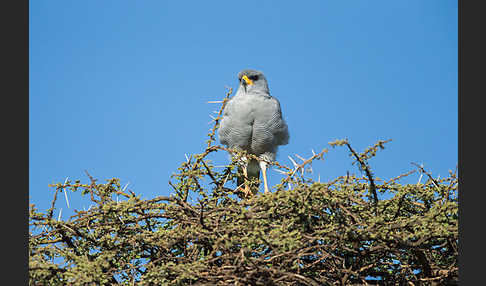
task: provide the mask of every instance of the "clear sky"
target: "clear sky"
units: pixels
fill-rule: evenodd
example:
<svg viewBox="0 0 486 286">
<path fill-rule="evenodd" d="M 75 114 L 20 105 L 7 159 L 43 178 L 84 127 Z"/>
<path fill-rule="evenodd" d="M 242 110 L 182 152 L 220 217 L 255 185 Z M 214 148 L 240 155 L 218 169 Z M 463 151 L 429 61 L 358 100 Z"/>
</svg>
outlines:
<svg viewBox="0 0 486 286">
<path fill-rule="evenodd" d="M 359 152 L 381 139 L 394 139 L 370 164 L 378 177 L 388 179 L 413 169 L 411 162 L 422 163 L 432 174 L 444 176 L 457 165 L 458 93 L 458 47 L 457 0 L 362 1 L 127 1 L 76 1 L 30 0 L 30 33 L 29 172 L 30 200 L 43 210 L 48 208 L 54 191 L 47 184 L 63 181 L 67 177 L 88 182 L 84 169 L 100 181 L 116 177 L 144 198 L 170 194 L 169 177 L 185 159 L 184 155 L 202 152 L 209 128 L 210 114 L 219 107 L 206 101 L 223 99 L 227 86 L 237 88 L 237 72 L 245 68 L 259 69 L 265 73 L 272 95 L 279 99 L 291 135 L 289 144 L 280 148 L 277 161 L 290 165 L 287 156 L 297 154 L 306 157 L 328 146 L 328 142 L 346 137 Z M 314 170 L 324 181 L 349 172 L 358 173 L 342 147 L 331 151 L 324 161 L 314 163 Z M 216 165 L 225 165 L 229 157 L 221 153 L 214 157 Z M 83 202 L 70 194 L 71 208 L 82 209 Z M 270 186 L 278 183 L 282 175 L 270 170 Z"/>
</svg>

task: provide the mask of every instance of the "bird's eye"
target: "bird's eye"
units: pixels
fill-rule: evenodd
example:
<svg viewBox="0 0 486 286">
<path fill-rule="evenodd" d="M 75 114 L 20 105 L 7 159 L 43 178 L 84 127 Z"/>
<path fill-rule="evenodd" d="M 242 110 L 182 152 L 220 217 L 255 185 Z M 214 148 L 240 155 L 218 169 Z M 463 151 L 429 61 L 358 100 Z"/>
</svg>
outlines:
<svg viewBox="0 0 486 286">
<path fill-rule="evenodd" d="M 249 78 L 252 80 L 257 81 L 259 77 L 258 75 L 254 75 Z"/>
</svg>

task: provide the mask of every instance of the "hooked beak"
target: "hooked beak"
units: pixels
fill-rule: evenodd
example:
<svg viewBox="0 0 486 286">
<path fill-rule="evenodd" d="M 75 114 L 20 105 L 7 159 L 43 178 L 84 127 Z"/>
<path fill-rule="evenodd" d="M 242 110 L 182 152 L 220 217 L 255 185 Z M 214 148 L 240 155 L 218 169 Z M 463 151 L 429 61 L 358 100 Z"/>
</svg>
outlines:
<svg viewBox="0 0 486 286">
<path fill-rule="evenodd" d="M 245 74 L 242 78 L 243 82 L 247 85 L 253 85 L 253 81 L 249 79 Z"/>
<path fill-rule="evenodd" d="M 253 81 L 248 78 L 248 76 L 244 75 L 242 78 L 242 84 L 246 94 L 247 89 L 247 85 L 253 85 Z"/>
</svg>

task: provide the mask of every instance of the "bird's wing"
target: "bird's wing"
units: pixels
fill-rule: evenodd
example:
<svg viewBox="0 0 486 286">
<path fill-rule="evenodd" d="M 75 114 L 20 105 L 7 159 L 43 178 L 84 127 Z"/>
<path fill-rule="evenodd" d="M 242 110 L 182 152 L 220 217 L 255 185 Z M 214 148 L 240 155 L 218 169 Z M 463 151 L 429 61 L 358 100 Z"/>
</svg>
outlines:
<svg viewBox="0 0 486 286">
<path fill-rule="evenodd" d="M 252 112 L 251 105 L 245 98 L 236 96 L 229 101 L 224 109 L 218 132 L 218 135 L 221 143 L 231 148 L 239 148 L 247 150 L 249 149 L 251 140 L 252 133 L 253 119 L 251 115 Z"/>
<path fill-rule="evenodd" d="M 255 119 L 253 125 L 252 144 L 252 148 L 257 153 L 263 153 L 268 152 L 275 153 L 278 145 L 287 145 L 289 138 L 288 128 L 284 118 L 283 120 L 279 101 L 276 98 L 268 96 L 261 99 L 264 102 L 261 102 L 255 106 Z"/>
</svg>

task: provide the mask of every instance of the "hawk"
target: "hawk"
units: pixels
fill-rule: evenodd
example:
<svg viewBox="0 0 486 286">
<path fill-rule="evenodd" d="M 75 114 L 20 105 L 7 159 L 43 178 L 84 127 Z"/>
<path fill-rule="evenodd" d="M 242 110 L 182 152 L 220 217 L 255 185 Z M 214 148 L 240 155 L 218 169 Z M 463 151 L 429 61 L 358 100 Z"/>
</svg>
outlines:
<svg viewBox="0 0 486 286">
<path fill-rule="evenodd" d="M 267 177 L 267 161 L 271 162 L 275 160 L 278 146 L 288 144 L 289 140 L 288 126 L 283 118 L 279 101 L 274 97 L 270 95 L 267 81 L 263 73 L 256 70 L 246 69 L 238 72 L 239 86 L 237 92 L 227 103 L 224 109 L 218 132 L 219 139 L 222 144 L 229 148 L 233 148 L 237 150 L 245 150 L 247 153 L 252 154 L 263 160 L 259 160 L 243 158 L 239 165 L 239 171 L 242 171 L 244 176 L 237 179 L 237 183 L 239 187 L 244 183 L 244 179 L 259 178 L 261 169 L 262 171 L 264 184 L 264 193 L 269 192 Z M 251 194 L 250 187 L 246 183 L 243 191 L 247 196 Z"/>
</svg>

